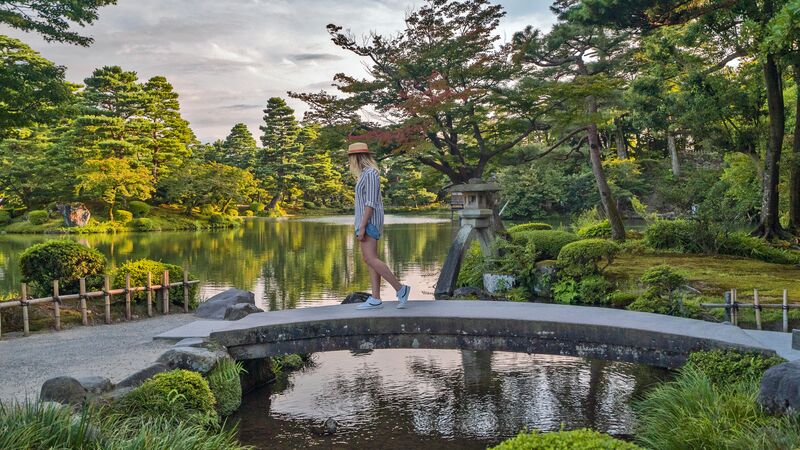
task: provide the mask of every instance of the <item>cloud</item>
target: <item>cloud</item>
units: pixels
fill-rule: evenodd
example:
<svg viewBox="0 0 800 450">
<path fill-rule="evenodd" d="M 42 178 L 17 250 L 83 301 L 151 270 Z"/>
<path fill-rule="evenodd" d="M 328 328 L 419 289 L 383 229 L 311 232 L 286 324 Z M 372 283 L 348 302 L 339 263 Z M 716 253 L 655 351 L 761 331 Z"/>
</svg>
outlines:
<svg viewBox="0 0 800 450">
<path fill-rule="evenodd" d="M 99 19 L 94 25 L 78 30 L 95 38 L 94 44 L 87 48 L 46 42 L 34 33 L 23 33 L 0 25 L 0 33 L 20 38 L 49 59 L 66 68 L 70 81 L 81 82 L 97 67 L 119 65 L 128 70 L 136 71 L 142 81 L 159 74 L 166 76 L 179 94 L 184 117 L 189 120 L 199 139 L 206 141 L 224 138 L 235 123 L 243 122 L 256 131 L 262 119 L 259 109 L 272 96 L 286 97 L 286 91 L 314 91 L 325 89 L 331 91 L 332 76 L 341 71 L 360 78 L 367 75 L 361 58 L 338 48 L 331 41 L 325 26 L 330 23 L 341 25 L 360 38 L 372 31 L 385 34 L 399 31 L 408 12 L 420 4 L 420 0 L 160 0 L 118 0 L 117 5 L 101 8 Z M 550 2 L 535 2 L 528 0 L 501 0 L 509 13 L 501 23 L 501 34 L 508 37 L 528 24 L 542 25 L 553 19 L 547 8 Z M 301 102 L 288 99 L 300 119 L 305 107 Z"/>
</svg>

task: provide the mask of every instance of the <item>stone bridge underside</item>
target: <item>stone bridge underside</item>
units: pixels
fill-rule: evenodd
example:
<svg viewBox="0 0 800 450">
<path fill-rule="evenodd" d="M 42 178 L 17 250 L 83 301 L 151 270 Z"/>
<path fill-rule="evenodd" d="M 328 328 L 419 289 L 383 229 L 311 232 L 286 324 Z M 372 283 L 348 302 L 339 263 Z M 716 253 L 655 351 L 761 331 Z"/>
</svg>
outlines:
<svg viewBox="0 0 800 450">
<path fill-rule="evenodd" d="M 393 348 L 415 348 L 489 350 L 576 356 L 641 363 L 670 368 L 680 367 L 692 351 L 725 348 L 771 354 L 775 352 L 736 326 L 653 314 L 601 308 L 548 304 L 449 300 L 411 302 L 408 309 L 396 310 L 394 302 L 385 302 L 385 308 L 374 311 L 359 311 L 352 305 L 327 306 L 252 314 L 238 321 L 219 321 L 199 320 L 159 335 L 155 339 L 207 338 L 228 347 L 230 354 L 239 360 L 254 359 L 291 353 L 309 353 L 340 350 L 363 350 Z"/>
</svg>

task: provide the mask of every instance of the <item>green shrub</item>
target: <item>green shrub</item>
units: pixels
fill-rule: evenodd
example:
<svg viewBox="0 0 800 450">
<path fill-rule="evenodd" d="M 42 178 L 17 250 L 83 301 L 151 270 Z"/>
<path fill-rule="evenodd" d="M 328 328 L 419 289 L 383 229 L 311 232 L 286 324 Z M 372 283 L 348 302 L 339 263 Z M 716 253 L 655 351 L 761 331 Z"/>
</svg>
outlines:
<svg viewBox="0 0 800 450">
<path fill-rule="evenodd" d="M 514 240 L 522 245 L 526 245 L 527 243 L 531 243 L 537 251 L 537 260 L 556 259 L 562 247 L 580 239 L 577 235 L 568 232 L 555 230 L 535 230 L 531 231 L 521 232 L 514 235 Z"/>
<path fill-rule="evenodd" d="M 169 421 L 185 421 L 201 423 L 216 417 L 215 404 L 215 399 L 207 381 L 198 373 L 179 369 L 171 371 L 159 373 L 123 397 L 117 407 L 120 412 L 128 416 L 134 416 L 146 418 L 162 418 Z"/>
<path fill-rule="evenodd" d="M 521 433 L 515 437 L 504 441 L 488 450 L 574 450 L 596 450 L 600 449 L 615 450 L 635 450 L 641 448 L 634 444 L 617 439 L 590 429 L 578 429 L 578 430 L 543 433 L 536 431 L 528 433 Z"/>
<path fill-rule="evenodd" d="M 151 206 L 144 202 L 140 201 L 130 201 L 127 206 L 128 210 L 132 213 L 134 218 L 142 218 L 148 215 L 151 210 Z"/>
<path fill-rule="evenodd" d="M 644 244 L 653 249 L 671 250 L 696 253 L 702 252 L 702 248 L 697 240 L 700 236 L 698 223 L 684 220 L 658 220 L 647 227 L 644 233 Z"/>
<path fill-rule="evenodd" d="M 798 448 L 800 439 L 797 417 L 774 418 L 765 414 L 756 401 L 759 385 L 751 380 L 744 380 L 724 386 L 717 386 L 704 373 L 686 367 L 675 380 L 661 384 L 650 390 L 641 401 L 634 404 L 638 424 L 635 434 L 637 443 L 647 448 L 668 450 L 697 449 L 771 449 Z"/>
<path fill-rule="evenodd" d="M 483 288 L 483 267 L 484 269 L 483 257 L 480 245 L 477 241 L 473 241 L 463 258 L 457 281 L 458 287 L 470 287 Z"/>
<path fill-rule="evenodd" d="M 44 224 L 48 221 L 49 217 L 49 212 L 42 210 L 33 210 L 28 213 L 28 221 L 33 225 L 40 225 Z"/>
<path fill-rule="evenodd" d="M 582 238 L 602 238 L 606 239 L 611 238 L 612 232 L 610 223 L 607 219 L 602 221 L 598 222 L 579 228 L 576 232 L 577 235 Z"/>
<path fill-rule="evenodd" d="M 553 298 L 557 303 L 572 304 L 591 304 L 600 305 L 609 303 L 609 295 L 613 288 L 610 282 L 605 279 L 602 275 L 592 275 L 578 279 L 566 277 L 560 279 L 553 287 Z"/>
<path fill-rule="evenodd" d="M 237 217 L 239 216 L 239 212 L 237 208 L 230 208 L 226 210 L 226 215 L 232 217 Z"/>
<path fill-rule="evenodd" d="M 131 286 L 146 286 L 148 273 L 152 273 L 152 284 L 161 284 L 163 281 L 163 274 L 165 270 L 169 270 L 170 283 L 178 282 L 183 280 L 183 268 L 180 266 L 147 259 L 139 260 L 128 260 L 111 272 L 112 287 L 125 287 L 125 275 L 130 273 L 130 278 Z M 183 286 L 176 286 L 169 289 L 170 297 L 171 302 L 179 305 L 183 304 Z M 198 303 L 199 284 L 191 284 L 189 288 L 190 308 L 194 309 Z M 138 292 L 132 295 L 135 301 L 144 301 L 146 298 L 146 292 Z M 198 279 L 190 274 L 188 276 L 190 281 Z"/>
<path fill-rule="evenodd" d="M 141 232 L 150 231 L 156 231 L 158 228 L 155 223 L 151 219 L 147 218 L 137 218 L 130 221 L 126 224 L 129 228 L 135 231 L 143 231 Z"/>
<path fill-rule="evenodd" d="M 506 230 L 510 234 L 515 234 L 527 231 L 540 230 L 552 230 L 552 226 L 548 224 L 544 223 L 536 222 L 529 222 L 531 223 L 518 224 L 510 227 Z"/>
<path fill-rule="evenodd" d="M 800 264 L 800 252 L 782 249 L 774 247 L 762 239 L 755 237 L 751 237 L 744 233 L 732 233 L 728 234 L 721 234 L 718 238 L 718 243 L 719 253 L 728 255 L 746 257 L 779 264 Z"/>
<path fill-rule="evenodd" d="M 638 294 L 632 292 L 614 291 L 609 295 L 608 300 L 610 304 L 614 307 L 619 308 L 627 308 L 631 304 L 639 297 Z"/>
<path fill-rule="evenodd" d="M 265 210 L 265 204 L 258 202 L 254 202 L 250 204 L 249 209 L 249 210 L 254 212 L 255 213 L 261 212 Z"/>
<path fill-rule="evenodd" d="M 202 205 L 200 208 L 200 212 L 202 215 L 209 216 L 215 213 L 216 211 L 213 205 Z"/>
<path fill-rule="evenodd" d="M 226 358 L 220 361 L 217 366 L 208 374 L 207 378 L 209 386 L 216 400 L 216 409 L 220 416 L 225 417 L 238 410 L 241 404 L 242 396 L 242 388 L 240 379 L 240 375 L 243 370 L 241 363 Z"/>
<path fill-rule="evenodd" d="M 251 450 L 251 447 L 243 446 L 238 443 L 236 426 L 226 426 L 222 429 L 210 428 L 198 423 L 179 421 L 171 421 L 160 418 L 152 418 L 144 419 L 135 417 L 131 419 L 124 419 L 110 425 L 115 427 L 109 433 L 112 437 L 104 448 L 126 450 L 130 449 L 155 450 Z M 88 447 L 75 447 L 83 449 Z"/>
<path fill-rule="evenodd" d="M 209 218 L 209 223 L 213 225 L 221 225 L 226 223 L 225 217 L 221 214 L 217 213 L 213 213 Z"/>
<path fill-rule="evenodd" d="M 601 273 L 608 265 L 612 263 L 620 249 L 619 245 L 609 240 L 593 238 L 573 242 L 566 245 L 560 250 L 557 259 L 560 273 L 567 276 L 580 277 Z"/>
<path fill-rule="evenodd" d="M 115 221 L 119 222 L 124 223 L 130 222 L 133 218 L 133 216 L 132 212 L 124 210 L 116 210 L 114 213 L 114 217 Z"/>
<path fill-rule="evenodd" d="M 4 210 L 0 210 L 0 226 L 5 225 L 11 222 L 11 215 L 8 211 Z"/>
<path fill-rule="evenodd" d="M 670 266 L 666 264 L 661 264 L 650 268 L 645 271 L 640 278 L 640 282 L 646 287 L 654 290 L 658 295 L 667 296 L 672 299 L 677 290 L 686 284 L 686 278 Z"/>
<path fill-rule="evenodd" d="M 85 246 L 71 240 L 64 239 L 48 241 L 31 246 L 20 255 L 19 263 L 23 281 L 30 284 L 32 294 L 37 295 L 52 292 L 52 280 L 59 280 L 60 292 L 65 294 L 77 292 L 80 278 L 87 278 L 87 287 L 99 287 L 100 275 L 105 270 L 106 262 L 106 257 L 97 250 Z"/>
<path fill-rule="evenodd" d="M 252 217 L 256 214 L 253 211 L 248 209 L 249 210 L 244 211 L 245 218 L 246 217 Z"/>
<path fill-rule="evenodd" d="M 651 291 L 646 291 L 626 307 L 626 309 L 633 311 L 653 313 L 670 315 L 674 315 L 674 305 L 667 299 Z"/>
<path fill-rule="evenodd" d="M 700 351 L 691 353 L 685 366 L 704 374 L 715 384 L 722 387 L 744 380 L 748 380 L 756 383 L 760 382 L 761 377 L 766 370 L 774 366 L 787 361 L 779 356 L 768 356 L 750 352 L 744 353 L 731 350 L 714 350 L 710 351 Z"/>
</svg>

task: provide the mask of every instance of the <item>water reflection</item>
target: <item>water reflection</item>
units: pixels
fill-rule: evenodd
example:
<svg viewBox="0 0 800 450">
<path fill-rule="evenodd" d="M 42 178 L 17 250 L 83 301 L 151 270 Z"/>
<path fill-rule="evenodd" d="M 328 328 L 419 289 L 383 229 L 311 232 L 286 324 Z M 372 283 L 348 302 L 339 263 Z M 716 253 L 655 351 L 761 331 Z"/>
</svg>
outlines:
<svg viewBox="0 0 800 450">
<path fill-rule="evenodd" d="M 632 425 L 630 400 L 651 384 L 667 376 L 666 372 L 633 364 L 556 356 L 446 350 L 381 350 L 355 356 L 346 351 L 315 354 L 316 366 L 292 376 L 290 387 L 276 393 L 266 388 L 249 396 L 239 414 L 241 438 L 247 443 L 270 449 L 312 447 L 361 449 L 372 448 L 484 448 L 527 428 L 546 430 L 587 427 L 618 435 L 630 434 Z M 340 431 L 332 437 L 321 437 L 312 427 L 333 416 L 340 423 Z"/>
<path fill-rule="evenodd" d="M 69 237 L 104 252 L 113 267 L 129 259 L 149 258 L 177 264 L 187 263 L 192 271 L 204 282 L 200 294 L 205 297 L 233 286 L 255 292 L 263 308 L 280 309 L 338 303 L 349 291 L 369 289 L 368 269 L 360 258 L 352 230 L 352 216 L 341 216 L 308 220 L 248 220 L 240 229 L 193 232 L 131 233 L 77 236 Z M 453 227 L 451 222 L 421 217 L 388 216 L 381 252 L 393 269 L 416 287 L 414 298 L 432 298 L 432 287 L 451 240 Z M 0 235 L 0 293 L 17 291 L 20 281 L 17 257 L 26 247 L 53 237 L 32 235 Z M 392 288 L 385 286 L 387 297 Z"/>
</svg>

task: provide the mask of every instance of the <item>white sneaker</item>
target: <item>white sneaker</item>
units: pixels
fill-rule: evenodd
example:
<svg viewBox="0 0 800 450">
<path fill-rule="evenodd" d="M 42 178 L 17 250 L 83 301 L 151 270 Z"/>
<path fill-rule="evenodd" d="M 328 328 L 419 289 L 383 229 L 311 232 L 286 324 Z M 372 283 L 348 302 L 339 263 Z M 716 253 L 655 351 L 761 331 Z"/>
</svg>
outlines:
<svg viewBox="0 0 800 450">
<path fill-rule="evenodd" d="M 364 310 L 379 309 L 383 307 L 382 301 L 371 296 L 369 296 L 367 300 L 363 303 L 360 304 L 355 308 L 359 310 Z"/>
<path fill-rule="evenodd" d="M 397 309 L 405 309 L 407 306 L 409 295 L 410 295 L 411 287 L 407 285 L 402 285 L 400 289 L 397 292 L 397 300 L 398 302 Z"/>
</svg>

